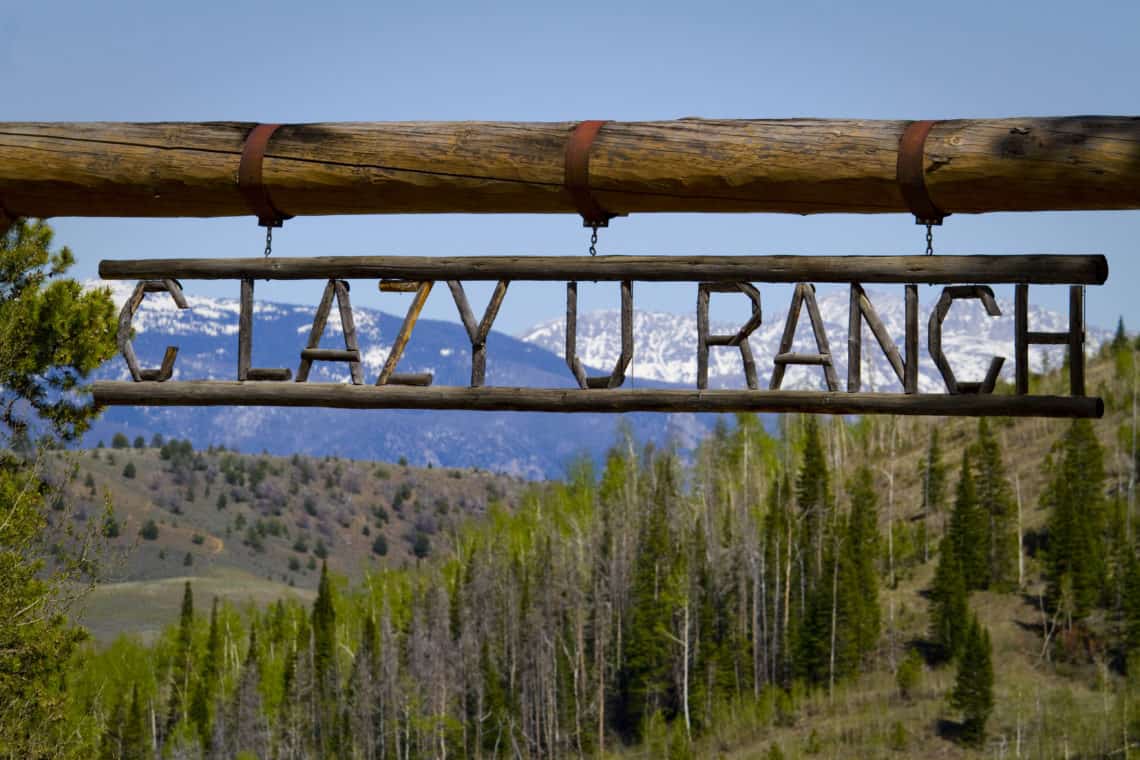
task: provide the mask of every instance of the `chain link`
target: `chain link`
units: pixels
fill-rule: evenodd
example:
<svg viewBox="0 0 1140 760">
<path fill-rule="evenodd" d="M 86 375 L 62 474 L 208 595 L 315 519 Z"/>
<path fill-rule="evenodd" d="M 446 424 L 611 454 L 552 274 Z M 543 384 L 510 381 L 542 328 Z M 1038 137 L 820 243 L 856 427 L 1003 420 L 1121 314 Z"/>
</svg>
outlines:
<svg viewBox="0 0 1140 760">
<path fill-rule="evenodd" d="M 925 252 L 927 256 L 933 255 L 933 239 L 932 224 L 928 223 L 926 225 L 926 250 Z"/>
<path fill-rule="evenodd" d="M 597 225 L 592 225 L 592 232 L 590 240 L 589 252 L 590 256 L 596 256 L 597 252 L 596 249 L 596 245 L 598 241 Z"/>
<path fill-rule="evenodd" d="M 266 258 L 270 257 L 272 250 L 272 227 L 267 225 L 266 230 L 266 236 L 264 254 Z"/>
</svg>

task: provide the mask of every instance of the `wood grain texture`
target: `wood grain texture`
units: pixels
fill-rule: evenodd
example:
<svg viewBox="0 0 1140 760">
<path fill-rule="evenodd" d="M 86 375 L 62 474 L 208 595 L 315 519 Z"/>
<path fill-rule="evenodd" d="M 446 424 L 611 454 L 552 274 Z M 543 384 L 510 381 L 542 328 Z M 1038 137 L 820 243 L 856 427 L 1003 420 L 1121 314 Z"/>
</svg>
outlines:
<svg viewBox="0 0 1140 760">
<path fill-rule="evenodd" d="M 283 280 L 336 278 L 351 279 L 394 278 L 416 282 L 446 280 L 475 281 L 516 280 L 539 281 L 610 281 L 633 280 L 649 282 L 786 283 L 812 282 L 816 283 L 953 284 L 966 282 L 1103 285 L 1108 276 L 1108 263 L 1103 255 L 1031 254 L 1027 255 L 849 256 L 732 256 L 710 254 L 694 256 L 469 256 L 461 257 L 359 256 L 288 258 L 279 256 L 236 259 L 172 259 L 102 260 L 98 272 L 103 279 L 256 279 Z"/>
<path fill-rule="evenodd" d="M 92 385 L 94 400 L 98 406 L 124 405 L 147 406 L 270 406 L 369 409 L 412 409 L 615 413 L 641 411 L 666 412 L 797 412 L 831 414 L 883 414 L 961 416 L 1102 417 L 1104 407 L 1102 399 L 1086 397 L 980 395 L 830 393 L 810 391 L 695 390 L 621 390 L 543 389 L 498 387 L 486 388 L 375 386 L 322 383 L 294 384 L 206 381 L 147 383 L 99 380 Z"/>
<path fill-rule="evenodd" d="M 908 211 L 895 178 L 898 142 L 909 121 L 833 119 L 729 120 L 685 119 L 673 121 L 605 123 L 590 150 L 589 185 L 598 202 L 612 213 L 693 212 L 883 213 Z M 264 157 L 263 178 L 275 206 L 291 215 L 382 213 L 577 213 L 564 182 L 565 146 L 575 122 L 390 122 L 286 124 L 275 132 Z M 250 214 L 236 181 L 241 149 L 254 123 L 7 123 L 0 123 L 0 193 L 9 214 L 21 216 L 237 216 Z M 925 144 L 924 179 L 933 202 L 948 213 L 1140 208 L 1140 116 L 1068 116 L 945 120 L 935 124 Z"/>
</svg>

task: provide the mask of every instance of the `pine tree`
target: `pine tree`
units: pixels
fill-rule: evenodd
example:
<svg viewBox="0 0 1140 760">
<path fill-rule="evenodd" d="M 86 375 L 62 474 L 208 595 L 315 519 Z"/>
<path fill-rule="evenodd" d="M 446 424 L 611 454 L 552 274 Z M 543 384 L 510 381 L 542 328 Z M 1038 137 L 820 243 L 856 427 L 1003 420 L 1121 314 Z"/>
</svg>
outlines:
<svg viewBox="0 0 1140 760">
<path fill-rule="evenodd" d="M 992 662 L 992 648 L 988 631 L 980 625 L 976 617 L 971 618 L 955 684 L 950 699 L 951 706 L 963 712 L 962 739 L 970 745 L 980 745 L 984 739 L 986 723 L 994 707 L 993 689 L 994 677 Z"/>
<path fill-rule="evenodd" d="M 638 732 L 644 720 L 658 710 L 666 708 L 671 680 L 670 633 L 672 620 L 672 609 L 669 603 L 666 586 L 671 575 L 670 559 L 675 555 L 671 545 L 668 521 L 669 501 L 676 498 L 672 461 L 667 457 L 660 457 L 655 465 L 656 485 L 644 526 L 639 537 L 634 562 L 625 651 L 625 665 L 620 675 L 623 695 L 624 730 L 628 733 Z"/>
<path fill-rule="evenodd" d="M 134 684 L 132 691 L 132 695 L 125 725 L 121 728 L 122 743 L 121 760 L 145 760 L 152 755 L 148 746 L 146 725 L 144 721 L 143 710 L 139 695 L 138 685 Z"/>
<path fill-rule="evenodd" d="M 209 740 L 212 733 L 210 722 L 210 706 L 214 699 L 220 674 L 221 658 L 221 641 L 218 618 L 218 601 L 216 596 L 212 604 L 206 650 L 190 709 L 190 720 L 196 726 L 204 750 L 209 750 Z"/>
<path fill-rule="evenodd" d="M 327 562 L 322 562 L 322 570 L 311 618 L 313 642 L 313 667 L 318 710 L 318 723 L 319 741 L 326 754 L 335 753 L 337 745 L 337 714 L 336 695 L 338 680 L 336 657 L 336 618 L 331 583 L 328 575 Z"/>
<path fill-rule="evenodd" d="M 1020 551 L 1020 538 L 1017 534 L 1015 508 L 1010 486 L 1005 473 L 1000 444 L 992 432 L 988 420 L 983 416 L 978 422 L 978 438 L 973 449 L 975 453 L 974 466 L 976 473 L 975 481 L 978 505 L 984 518 L 988 520 L 987 568 L 988 586 L 998 590 L 1012 590 L 1017 584 L 1017 558 Z"/>
<path fill-rule="evenodd" d="M 188 580 L 184 585 L 184 592 L 181 607 L 179 627 L 171 673 L 170 695 L 164 736 L 169 736 L 178 722 L 186 717 L 185 713 L 191 693 L 193 670 L 191 665 L 192 659 L 192 651 L 191 644 L 194 615 L 191 584 Z"/>
<path fill-rule="evenodd" d="M 978 504 L 972 471 L 969 452 L 964 452 L 956 495 L 948 532 L 950 548 L 956 556 L 963 577 L 969 590 L 988 588 L 990 579 L 987 551 L 989 544 L 988 520 Z M 941 551 L 948 549 L 944 544 Z"/>
<path fill-rule="evenodd" d="M 945 659 L 956 659 L 961 653 L 965 642 L 969 609 L 967 587 L 961 571 L 961 566 L 951 541 L 948 537 L 942 540 L 931 595 L 931 634 Z"/>
<path fill-rule="evenodd" d="M 1111 342 L 1111 348 L 1115 351 L 1128 348 L 1129 343 L 1122 315 L 1118 319 L 1118 324 L 1115 331 L 1114 336 Z"/>
<path fill-rule="evenodd" d="M 268 733 L 265 722 L 260 691 L 261 679 L 259 656 L 257 646 L 256 626 L 251 626 L 249 646 L 230 708 L 231 715 L 229 736 L 232 743 L 229 749 L 229 757 L 241 756 L 243 752 L 256 758 L 268 757 Z"/>
<path fill-rule="evenodd" d="M 926 456 L 919 462 L 919 476 L 921 484 L 921 504 L 924 523 L 923 547 L 924 563 L 928 558 L 928 538 L 930 534 L 929 517 L 933 514 L 941 513 L 945 502 L 946 478 L 946 467 L 943 462 L 939 440 L 938 426 L 931 428 L 930 440 Z"/>
<path fill-rule="evenodd" d="M 829 520 L 831 497 L 828 470 L 821 440 L 818 422 L 814 416 L 808 416 L 805 421 L 803 458 L 796 482 L 796 496 L 803 523 L 802 550 L 807 560 L 808 574 L 807 585 L 813 589 L 824 573 L 823 555 L 826 541 L 824 533 Z"/>
<path fill-rule="evenodd" d="M 849 496 L 851 507 L 843 550 L 841 592 L 841 606 L 846 610 L 844 631 L 851 644 L 850 658 L 858 663 L 875 649 L 880 634 L 881 614 L 878 598 L 878 576 L 874 562 L 879 555 L 880 536 L 878 525 L 877 502 L 870 468 L 864 464 L 857 469 L 849 486 Z"/>
<path fill-rule="evenodd" d="M 1126 553 L 1126 557 L 1124 565 L 1124 584 L 1122 604 L 1123 610 L 1123 648 L 1126 655 L 1140 652 L 1140 563 L 1135 554 L 1134 550 L 1129 549 Z"/>
<path fill-rule="evenodd" d="M 1057 443 L 1045 466 L 1049 481 L 1041 499 L 1049 509 L 1046 560 L 1047 597 L 1054 608 L 1065 604 L 1071 617 L 1082 618 L 1103 600 L 1105 583 L 1104 492 L 1104 475 L 1103 452 L 1090 420 L 1075 420 Z M 1071 587 L 1071 599 L 1063 599 L 1063 590 Z"/>
</svg>

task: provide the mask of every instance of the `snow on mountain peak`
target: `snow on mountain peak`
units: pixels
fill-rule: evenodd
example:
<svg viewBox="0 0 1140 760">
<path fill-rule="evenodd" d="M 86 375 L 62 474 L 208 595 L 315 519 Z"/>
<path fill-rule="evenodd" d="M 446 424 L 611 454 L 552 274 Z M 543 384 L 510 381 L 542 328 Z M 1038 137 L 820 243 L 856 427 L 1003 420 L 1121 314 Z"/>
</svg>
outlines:
<svg viewBox="0 0 1140 760">
<path fill-rule="evenodd" d="M 1002 316 L 989 318 L 977 301 L 956 302 L 943 324 L 943 348 L 960 381 L 981 380 L 993 356 L 1006 356 L 1002 377 L 1013 378 L 1014 334 L 1013 304 L 998 298 Z M 634 358 L 628 375 L 635 379 L 696 385 L 697 326 L 695 314 L 634 311 Z M 596 311 L 578 315 L 577 350 L 580 359 L 588 366 L 604 369 L 612 368 L 620 352 L 620 314 L 616 311 Z M 819 307 L 841 389 L 846 388 L 847 354 L 848 294 L 836 291 L 819 299 Z M 787 312 L 771 313 L 749 339 L 762 388 L 768 386 Z M 864 325 L 862 377 L 863 391 L 901 391 L 901 385 L 868 327 Z M 709 384 L 711 388 L 745 388 L 740 350 L 729 347 L 711 347 L 709 357 Z M 904 350 L 905 300 L 898 294 L 868 290 L 872 302 L 901 355 Z M 934 299 L 920 304 L 920 338 L 919 391 L 934 394 L 944 392 L 944 383 L 927 350 L 925 334 Z M 519 339 L 565 356 L 565 321 L 557 318 L 539 324 L 519 335 Z M 786 389 L 825 389 L 823 369 L 811 366 L 789 366 L 782 387 Z M 1030 306 L 1029 323 L 1034 331 L 1067 331 L 1068 316 Z M 1064 355 L 1064 346 L 1030 347 L 1030 367 L 1034 372 L 1061 365 Z M 806 310 L 800 314 L 793 351 L 800 353 L 818 353 Z M 1087 350 L 1094 351 L 1109 337 L 1107 331 L 1089 328 Z M 712 323 L 711 333 L 734 333 L 740 328 L 738 324 Z"/>
</svg>

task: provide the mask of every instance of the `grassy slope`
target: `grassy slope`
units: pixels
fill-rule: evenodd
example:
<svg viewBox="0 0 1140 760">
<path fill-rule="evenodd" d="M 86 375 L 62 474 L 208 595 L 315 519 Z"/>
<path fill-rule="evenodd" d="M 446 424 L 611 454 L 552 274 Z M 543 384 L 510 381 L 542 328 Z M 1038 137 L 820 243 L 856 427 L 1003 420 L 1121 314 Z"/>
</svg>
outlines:
<svg viewBox="0 0 1140 760">
<path fill-rule="evenodd" d="M 698 743 L 695 756 L 743 760 L 766 757 L 772 745 L 778 745 L 786 758 L 815 757 L 896 758 L 910 756 L 958 758 L 992 756 L 1015 756 L 1020 725 L 1022 757 L 1066 757 L 1067 746 L 1082 747 L 1119 733 L 1118 705 L 1109 691 L 1098 687 L 1105 682 L 1118 686 L 1122 678 L 1101 663 L 1059 664 L 1042 658 L 1041 615 L 1037 596 L 1043 589 L 1037 560 L 1025 557 L 1025 586 L 1022 594 L 972 593 L 971 606 L 990 630 L 994 651 L 996 709 L 988 724 L 989 741 L 984 751 L 968 750 L 942 736 L 959 716 L 946 703 L 956 673 L 952 667 L 924 670 L 919 691 L 910 701 L 900 698 L 895 685 L 894 664 L 901 660 L 907 644 L 924 640 L 928 624 L 928 603 L 923 593 L 933 578 L 934 561 L 900 573 L 898 588 L 881 591 L 884 636 L 879 668 L 839 687 L 830 699 L 825 692 L 807 697 L 793 725 L 779 725 L 775 719 L 727 720 L 723 731 Z M 889 437 L 881 435 L 880 510 L 885 533 L 887 514 L 887 474 L 894 461 L 896 519 L 913 521 L 921 518 L 919 465 L 925 456 L 931 426 L 938 426 L 948 477 L 948 500 L 952 503 L 963 448 L 976 438 L 976 419 L 899 419 L 894 457 L 890 456 Z M 995 421 L 1010 482 L 1021 487 L 1024 532 L 1043 528 L 1048 514 L 1038 503 L 1046 479 L 1043 463 L 1051 447 L 1069 423 L 1063 420 L 1020 419 Z M 1131 420 L 1131 397 L 1114 384 L 1112 362 L 1096 359 L 1088 369 L 1089 392 L 1107 398 L 1106 417 L 1095 424 L 1105 449 L 1105 462 L 1111 491 L 1128 480 L 1128 463 L 1117 432 Z M 1067 393 L 1065 381 L 1057 374 L 1039 380 L 1041 393 Z M 905 737 L 896 736 L 900 726 Z"/>
<path fill-rule="evenodd" d="M 329 568 L 355 580 L 373 565 L 399 566 L 416 562 L 411 539 L 417 530 L 428 529 L 433 554 L 446 551 L 453 531 L 464 521 L 483 515 L 493 500 L 509 504 L 526 484 L 514 478 L 469 470 L 423 469 L 338 459 L 288 458 L 201 452 L 192 483 L 177 485 L 169 464 L 155 448 L 71 452 L 65 456 L 78 465 L 78 473 L 67 486 L 76 514 L 89 520 L 98 517 L 104 497 L 111 500 L 121 535 L 111 542 L 110 577 L 86 601 L 82 620 L 102 642 L 121 632 L 153 633 L 176 618 L 183 580 L 192 579 L 200 601 L 216 593 L 234 600 L 252 599 L 261 604 L 293 592 L 309 599 L 319 577 L 318 540 L 326 546 Z M 227 484 L 220 465 L 224 456 L 237 457 L 248 470 L 263 460 L 268 465 L 261 498 L 250 488 Z M 247 543 L 247 531 L 259 521 L 280 523 L 280 534 L 260 536 L 261 550 Z M 138 529 L 150 519 L 160 528 L 155 540 L 142 540 Z M 373 541 L 384 534 L 389 550 L 382 558 L 373 551 Z M 122 476 L 127 462 L 135 464 L 135 478 Z M 218 494 L 227 493 L 227 507 L 217 509 Z M 306 466 L 312 474 L 307 484 L 301 470 Z M 306 543 L 302 552 L 294 545 L 299 537 Z M 246 492 L 247 499 L 239 501 L 234 492 Z M 407 495 L 397 510 L 400 491 Z"/>
<path fill-rule="evenodd" d="M 109 489 L 124 527 L 119 546 L 138 545 L 129 555 L 121 582 L 102 587 L 90 598 L 84 619 L 102 641 L 125 629 L 151 635 L 176 618 L 182 577 L 192 573 L 199 601 L 216 594 L 263 604 L 289 592 L 307 599 L 312 585 L 316 575 L 310 571 L 288 572 L 289 556 L 308 557 L 290 549 L 297 534 L 326 537 L 331 567 L 353 578 L 371 562 L 414 562 L 406 539 L 418 514 L 437 514 L 433 506 L 440 497 L 465 508 L 452 510 L 434 539 L 437 551 L 454 521 L 480 515 L 495 493 L 508 502 L 523 486 L 512 479 L 467 471 L 421 470 L 383 464 L 387 479 L 376 478 L 374 464 L 341 460 L 342 469 L 362 475 L 360 494 L 325 488 L 324 478 L 338 462 L 310 460 L 318 477 L 290 497 L 281 517 L 289 529 L 289 537 L 266 537 L 264 553 L 242 545 L 242 532 L 233 528 L 238 513 L 252 523 L 260 513 L 256 502 L 232 503 L 220 512 L 215 506 L 220 477 L 206 497 L 200 482 L 195 502 L 183 502 L 181 515 L 159 505 L 170 481 L 156 450 L 115 451 L 115 464 L 107 462 L 108 451 L 81 454 L 77 493 L 89 495 L 82 481 L 90 471 L 100 492 Z M 918 693 L 909 701 L 897 696 L 893 670 L 908 644 L 925 638 L 928 605 L 923 595 L 933 574 L 933 563 L 900 571 L 898 588 L 883 591 L 884 641 L 879 668 L 835 690 L 805 697 L 793 721 L 778 721 L 771 715 L 727 717 L 717 732 L 697 743 L 696 757 L 761 758 L 777 743 L 787 757 L 966 757 L 974 754 L 939 736 L 941 721 L 957 718 L 944 699 L 953 683 L 953 669 L 925 670 Z M 1040 614 L 1034 595 L 1040 590 L 1039 567 L 1027 557 L 1025 595 L 974 593 L 970 602 L 994 637 L 997 707 L 988 727 L 992 743 L 1004 739 L 1011 757 L 1022 725 L 1023 755 L 1064 741 L 1063 733 L 1102 732 L 1106 693 L 1097 689 L 1099 668 L 1095 665 L 1061 667 L 1041 659 Z M 951 498 L 963 447 L 975 440 L 976 420 L 899 418 L 893 451 L 886 424 L 876 433 L 883 528 L 888 518 L 888 478 L 894 476 L 894 519 L 919 520 L 919 468 L 932 426 L 939 426 Z M 1008 474 L 1022 494 L 1024 531 L 1038 530 L 1047 518 L 1037 501 L 1045 479 L 1042 463 L 1067 421 L 1026 419 L 993 421 L 1003 443 Z M 1116 433 L 1131 413 L 1110 401 L 1108 414 L 1096 424 L 1104 443 L 1110 483 L 1127 476 Z M 1089 367 L 1089 388 L 1107 397 L 1113 368 L 1103 360 Z M 360 532 L 365 523 L 387 535 L 391 552 L 382 560 L 370 554 L 371 539 Z M 291 460 L 269 458 L 278 472 L 267 478 L 287 491 L 295 468 Z M 158 541 L 138 541 L 137 528 L 151 517 L 161 525 Z M 392 509 L 393 496 L 405 481 L 414 489 L 402 515 Z M 301 505 L 306 493 L 319 498 L 318 518 L 307 517 Z M 1064 392 L 1059 376 L 1042 379 L 1036 392 Z M 369 513 L 373 503 L 387 507 L 391 520 L 382 526 Z M 122 468 L 129 459 L 139 471 L 134 481 L 122 478 Z M 1048 737 L 1035 729 L 1042 721 L 1054 723 Z M 182 565 L 186 551 L 195 559 L 191 568 Z M 206 538 L 200 546 L 192 543 L 195 532 Z M 644 756 L 648 747 L 622 755 Z M 206 456 L 215 465 L 219 454 Z"/>
</svg>

